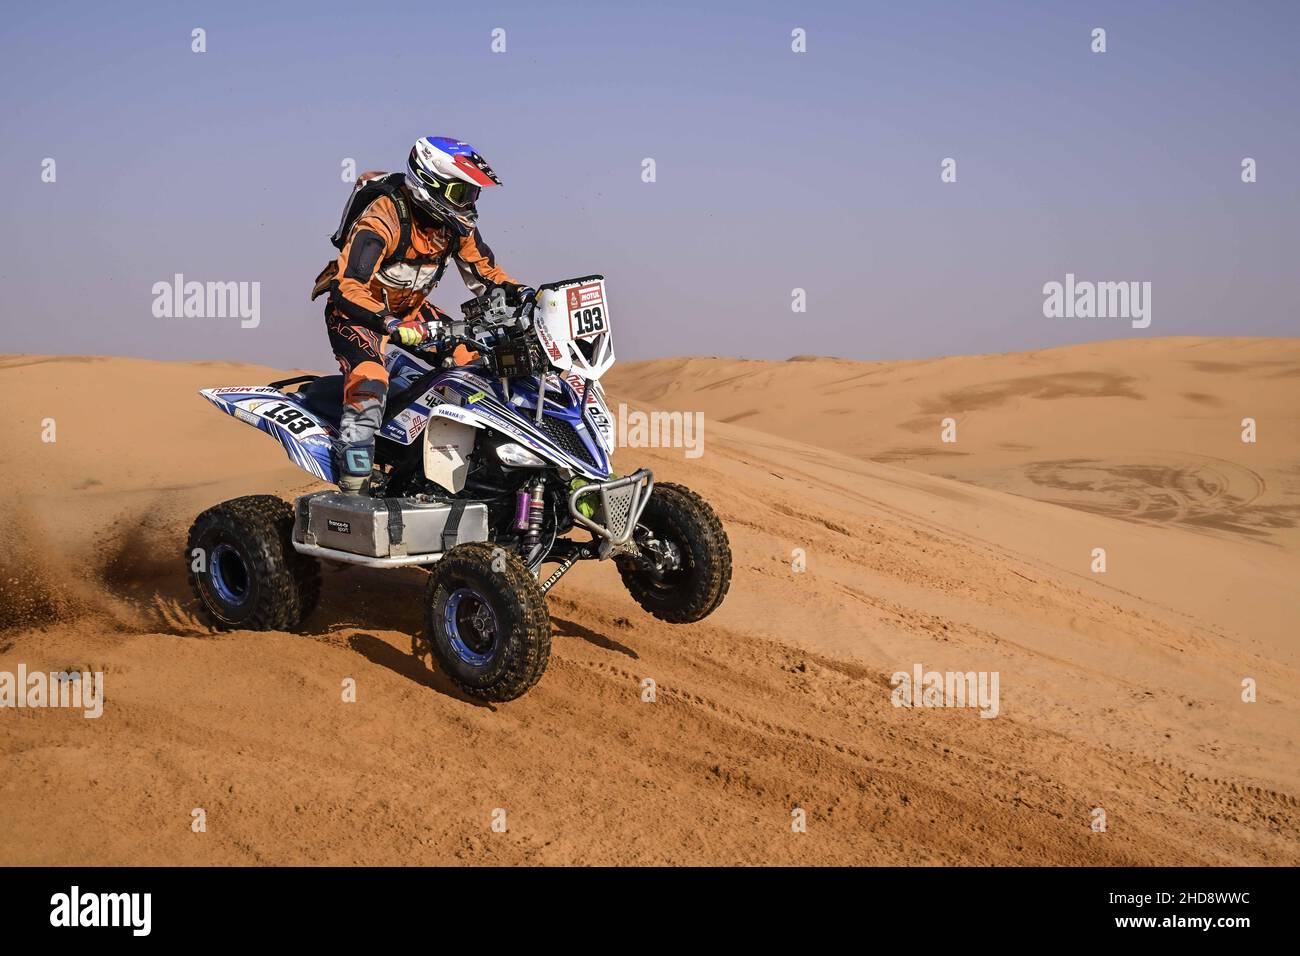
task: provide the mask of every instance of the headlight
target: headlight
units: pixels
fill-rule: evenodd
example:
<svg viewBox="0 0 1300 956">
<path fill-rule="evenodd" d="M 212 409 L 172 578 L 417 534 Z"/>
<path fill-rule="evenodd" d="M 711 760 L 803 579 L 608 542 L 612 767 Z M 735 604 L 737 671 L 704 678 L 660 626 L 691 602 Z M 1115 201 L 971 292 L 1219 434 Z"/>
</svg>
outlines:
<svg viewBox="0 0 1300 956">
<path fill-rule="evenodd" d="M 547 466 L 547 462 L 518 443 L 508 442 L 496 446 L 495 453 L 501 463 L 510 467 L 531 468 L 543 468 Z"/>
</svg>

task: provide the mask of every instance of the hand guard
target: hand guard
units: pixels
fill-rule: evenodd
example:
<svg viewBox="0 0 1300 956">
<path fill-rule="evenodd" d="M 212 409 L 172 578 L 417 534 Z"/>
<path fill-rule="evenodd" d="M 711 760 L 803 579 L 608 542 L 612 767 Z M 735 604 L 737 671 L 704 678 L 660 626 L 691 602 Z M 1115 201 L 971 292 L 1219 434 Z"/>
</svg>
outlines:
<svg viewBox="0 0 1300 956">
<path fill-rule="evenodd" d="M 536 290 L 528 286 L 506 286 L 506 301 L 508 305 L 516 307 L 524 306 L 536 299 Z"/>
</svg>

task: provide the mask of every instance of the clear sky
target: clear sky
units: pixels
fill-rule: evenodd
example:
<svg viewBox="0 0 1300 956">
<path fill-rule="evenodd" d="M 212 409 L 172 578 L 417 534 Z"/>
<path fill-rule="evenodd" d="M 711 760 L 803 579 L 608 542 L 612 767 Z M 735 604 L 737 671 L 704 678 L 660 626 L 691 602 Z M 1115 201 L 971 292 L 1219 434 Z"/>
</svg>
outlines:
<svg viewBox="0 0 1300 956">
<path fill-rule="evenodd" d="M 480 199 L 481 227 L 503 267 L 532 284 L 600 271 L 608 277 L 617 351 L 623 360 L 695 353 L 775 358 L 810 352 L 867 359 L 1015 350 L 1095 339 L 1180 334 L 1300 335 L 1295 280 L 1300 229 L 1300 2 L 705 2 L 411 3 L 159 2 L 8 4 L 0 40 L 0 169 L 6 182 L 0 268 L 5 293 L 0 350 L 248 360 L 283 366 L 331 367 L 319 305 L 307 298 L 348 190 L 341 164 L 397 170 L 418 135 L 452 135 L 476 145 L 506 183 Z M 1140 331 L 1119 320 L 1044 318 L 1043 283 L 1079 279 L 1152 282 L 1152 325 Z M 155 318 L 152 287 L 178 273 L 188 280 L 260 282 L 260 325 L 244 329 L 238 320 Z M 435 295 L 450 310 L 467 296 L 454 276 Z M 1241 182 L 1242 158 L 1256 159 L 1258 182 Z M 957 182 L 939 181 L 944 157 L 957 160 Z M 1094 27 L 1106 29 L 1107 53 L 1090 51 Z M 792 289 L 806 289 L 807 312 L 791 312 Z M 791 51 L 793 29 L 806 30 L 806 54 Z M 193 29 L 206 30 L 206 53 L 191 52 Z M 493 29 L 505 29 L 506 53 L 492 52 Z M 655 159 L 656 182 L 642 182 L 643 159 Z M 44 159 L 55 159 L 55 182 L 42 182 Z"/>
</svg>

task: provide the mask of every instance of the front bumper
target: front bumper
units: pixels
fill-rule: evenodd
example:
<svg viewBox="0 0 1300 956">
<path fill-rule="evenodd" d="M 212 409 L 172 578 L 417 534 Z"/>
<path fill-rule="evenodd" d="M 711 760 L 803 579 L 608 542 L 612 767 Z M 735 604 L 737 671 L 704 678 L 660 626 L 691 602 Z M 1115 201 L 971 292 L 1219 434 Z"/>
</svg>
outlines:
<svg viewBox="0 0 1300 956">
<path fill-rule="evenodd" d="M 582 485 L 571 492 L 568 501 L 569 512 L 575 523 L 603 539 L 600 557 L 606 557 L 612 549 L 624 545 L 629 541 L 652 492 L 654 483 L 652 471 L 643 468 L 625 477 Z M 600 501 L 594 520 L 581 513 L 577 504 L 584 496 L 598 494 Z"/>
</svg>

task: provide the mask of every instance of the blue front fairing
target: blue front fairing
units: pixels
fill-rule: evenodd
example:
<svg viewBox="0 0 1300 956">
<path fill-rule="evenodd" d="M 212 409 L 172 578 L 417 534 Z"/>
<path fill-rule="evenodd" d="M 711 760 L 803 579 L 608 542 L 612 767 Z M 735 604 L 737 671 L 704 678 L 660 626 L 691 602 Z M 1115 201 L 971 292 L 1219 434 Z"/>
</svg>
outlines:
<svg viewBox="0 0 1300 956">
<path fill-rule="evenodd" d="M 511 380 L 508 392 L 500 380 L 483 376 L 470 368 L 462 367 L 441 372 L 433 381 L 427 392 L 396 415 L 380 432 L 383 438 L 407 445 L 419 438 L 434 406 L 448 404 L 469 410 L 485 425 L 494 427 L 548 459 L 586 477 L 604 479 L 612 473 L 609 458 L 595 434 L 581 397 L 570 383 L 557 377 L 551 379 L 545 394 L 544 417 L 540 426 L 535 419 L 537 404 L 537 381 L 532 379 Z"/>
</svg>

